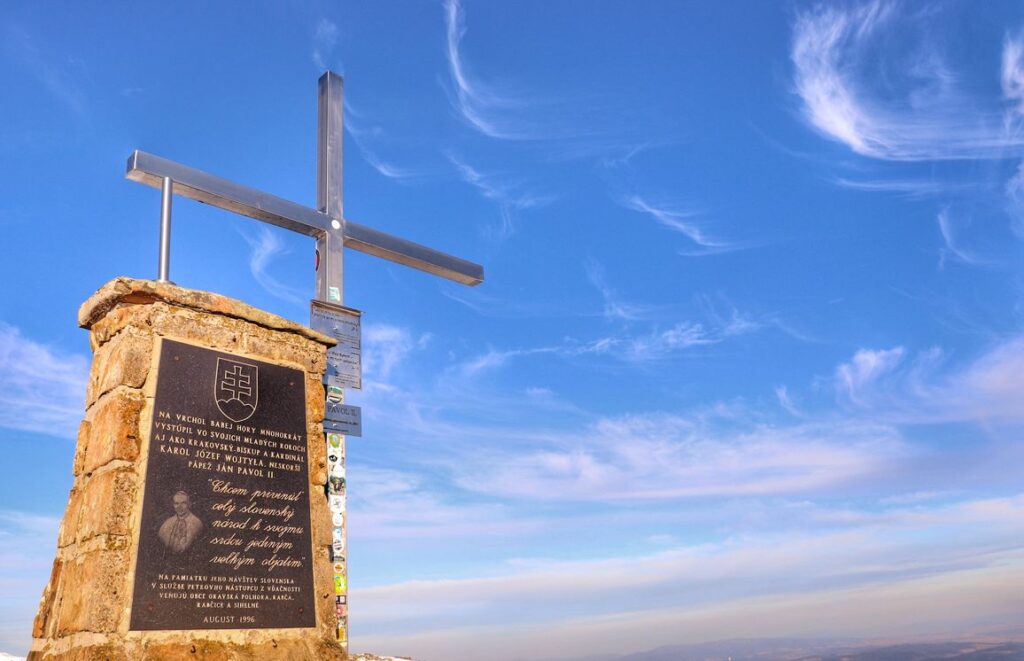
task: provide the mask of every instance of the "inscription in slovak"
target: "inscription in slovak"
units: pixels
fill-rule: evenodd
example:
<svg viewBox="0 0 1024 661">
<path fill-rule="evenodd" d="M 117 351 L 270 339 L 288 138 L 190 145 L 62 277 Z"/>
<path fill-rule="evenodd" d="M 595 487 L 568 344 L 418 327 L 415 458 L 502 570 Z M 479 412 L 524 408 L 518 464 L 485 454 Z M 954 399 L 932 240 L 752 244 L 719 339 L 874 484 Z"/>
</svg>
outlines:
<svg viewBox="0 0 1024 661">
<path fill-rule="evenodd" d="M 165 339 L 162 343 L 148 455 L 130 625 L 131 630 L 233 629 L 311 627 L 315 625 L 310 524 L 304 377 L 303 371 Z"/>
</svg>

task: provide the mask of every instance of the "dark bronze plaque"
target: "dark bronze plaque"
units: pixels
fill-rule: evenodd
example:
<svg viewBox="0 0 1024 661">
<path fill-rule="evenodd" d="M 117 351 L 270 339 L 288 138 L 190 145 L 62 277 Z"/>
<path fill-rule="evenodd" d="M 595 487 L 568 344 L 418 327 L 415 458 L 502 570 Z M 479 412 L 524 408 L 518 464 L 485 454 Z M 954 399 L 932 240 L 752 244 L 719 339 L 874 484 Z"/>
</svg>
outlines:
<svg viewBox="0 0 1024 661">
<path fill-rule="evenodd" d="M 147 465 L 130 627 L 134 630 L 165 630 L 311 627 L 315 625 L 306 435 L 305 384 L 303 371 L 164 339 L 161 350 Z"/>
</svg>

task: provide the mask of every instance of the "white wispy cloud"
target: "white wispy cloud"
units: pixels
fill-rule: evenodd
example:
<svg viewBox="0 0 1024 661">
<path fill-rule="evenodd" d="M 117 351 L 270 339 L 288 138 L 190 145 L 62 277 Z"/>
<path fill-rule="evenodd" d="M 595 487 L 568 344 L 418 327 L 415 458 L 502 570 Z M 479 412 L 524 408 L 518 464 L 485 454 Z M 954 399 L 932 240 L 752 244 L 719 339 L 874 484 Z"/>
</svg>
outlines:
<svg viewBox="0 0 1024 661">
<path fill-rule="evenodd" d="M 41 344 L 23 336 L 18 328 L 0 322 L 0 426 L 73 439 L 84 411 L 84 399 L 89 369 L 88 357 Z"/>
<path fill-rule="evenodd" d="M 338 26 L 332 21 L 326 18 L 322 18 L 317 21 L 312 40 L 313 48 L 311 57 L 316 67 L 321 70 L 337 70 L 338 64 L 334 62 L 333 53 L 338 40 L 339 33 Z"/>
<path fill-rule="evenodd" d="M 1024 498 L 1018 495 L 1000 499 L 963 501 L 925 511 L 890 508 L 880 517 L 852 523 L 840 531 L 750 535 L 719 542 L 678 546 L 651 554 L 572 561 L 536 560 L 478 577 L 414 581 L 354 590 L 352 605 L 363 613 L 366 641 L 378 648 L 406 649 L 415 654 L 455 660 L 482 658 L 505 660 L 538 653 L 553 656 L 635 651 L 636 639 L 652 647 L 721 638 L 831 635 L 866 636 L 941 634 L 952 637 L 989 622 L 1010 622 L 1021 614 L 1013 588 L 1024 578 L 1021 568 L 1024 552 L 1015 533 L 1024 519 Z M 455 617 L 460 623 L 438 631 L 439 624 Z"/>
<path fill-rule="evenodd" d="M 707 233 L 700 219 L 705 218 L 706 214 L 702 211 L 694 209 L 676 208 L 652 203 L 638 195 L 629 195 L 619 201 L 625 208 L 646 214 L 652 218 L 659 224 L 671 230 L 682 234 L 696 245 L 697 249 L 680 252 L 686 256 L 702 256 L 732 251 L 744 247 L 737 243 L 731 243 L 712 236 Z"/>
<path fill-rule="evenodd" d="M 1005 191 L 1007 197 L 1011 222 L 1011 228 L 1017 237 L 1024 240 L 1024 161 L 1021 161 L 1016 172 L 1007 183 Z"/>
<path fill-rule="evenodd" d="M 4 32 L 4 49 L 11 61 L 17 63 L 34 78 L 54 99 L 77 117 L 86 117 L 88 109 L 88 97 L 85 86 L 90 77 L 84 60 L 74 55 L 61 55 L 47 50 L 40 46 L 38 39 L 27 31 L 13 23 L 7 23 Z"/>
<path fill-rule="evenodd" d="M 1007 35 L 1004 41 L 1001 62 L 1001 74 L 1000 78 L 1002 91 L 1005 99 L 1015 105 L 1016 114 L 1024 117 L 1024 36 L 1019 33 L 1013 37 Z"/>
<path fill-rule="evenodd" d="M 961 247 L 957 238 L 953 220 L 948 209 L 943 209 L 937 216 L 937 223 L 943 240 L 944 246 L 940 252 L 940 266 L 944 266 L 946 259 L 950 258 L 968 265 L 977 265 L 983 263 L 981 259 L 971 252 Z"/>
<path fill-rule="evenodd" d="M 283 283 L 269 273 L 269 267 L 276 258 L 288 252 L 278 233 L 261 224 L 256 230 L 255 238 L 246 232 L 240 232 L 250 248 L 249 265 L 250 271 L 257 283 L 266 291 L 273 296 L 287 302 L 297 305 L 305 305 L 309 298 L 303 296 L 299 290 Z"/>
<path fill-rule="evenodd" d="M 396 539 L 424 537 L 443 538 L 450 536 L 519 533 L 535 529 L 536 524 L 514 520 L 507 507 L 499 504 L 455 502 L 435 480 L 434 484 L 422 474 L 398 470 L 355 465 L 350 468 L 350 518 L 352 535 L 364 539 Z"/>
<path fill-rule="evenodd" d="M 454 85 L 453 104 L 460 116 L 473 128 L 483 134 L 493 138 L 518 140 L 537 137 L 519 117 L 522 110 L 528 106 L 528 101 L 507 91 L 499 91 L 494 84 L 485 84 L 472 76 L 461 51 L 461 43 L 466 31 L 464 12 L 459 0 L 446 0 L 444 5 L 446 24 L 446 53 L 451 81 Z"/>
<path fill-rule="evenodd" d="M 601 295 L 603 300 L 603 316 L 609 320 L 636 321 L 649 318 L 655 310 L 654 306 L 626 301 L 613 289 L 607 284 L 604 268 L 596 259 L 588 259 L 585 263 L 585 270 L 588 279 Z"/>
<path fill-rule="evenodd" d="M 919 352 L 911 359 L 904 347 L 880 350 L 859 349 L 850 361 L 842 364 L 836 370 L 834 383 L 842 400 L 872 413 L 877 419 L 914 423 L 971 422 L 979 424 L 1000 423 L 1018 424 L 1024 421 L 1024 409 L 1019 405 L 1024 396 L 1024 340 L 1024 336 L 1016 335 L 996 343 L 967 363 L 950 367 L 945 353 L 936 347 Z"/>
<path fill-rule="evenodd" d="M 409 354 L 415 350 L 424 348 L 430 342 L 430 334 L 423 334 L 416 338 L 408 329 L 388 324 L 369 324 L 362 327 L 362 364 L 365 375 L 374 381 L 387 381 L 394 370 L 406 360 Z"/>
<path fill-rule="evenodd" d="M 471 462 L 472 471 L 453 466 L 456 484 L 466 489 L 494 496 L 547 500 L 552 498 L 586 501 L 658 500 L 713 496 L 746 496 L 811 491 L 870 475 L 882 465 L 903 455 L 907 451 L 899 435 L 890 427 L 855 422 L 807 423 L 785 427 L 758 426 L 750 429 L 720 430 L 693 419 L 667 414 L 599 418 L 577 434 L 561 434 L 535 450 L 516 445 L 513 449 L 484 451 Z"/>
<path fill-rule="evenodd" d="M 483 197 L 496 203 L 499 209 L 500 223 L 493 233 L 495 240 L 503 240 L 514 234 L 516 214 L 524 210 L 545 206 L 555 200 L 553 195 L 537 193 L 524 179 L 502 173 L 487 173 L 471 165 L 452 152 L 448 152 L 447 156 L 462 180 L 477 189 Z"/>
<path fill-rule="evenodd" d="M 1006 129 L 1004 108 L 1000 104 L 973 97 L 962 89 L 956 74 L 944 63 L 939 42 L 929 32 L 929 24 L 924 15 L 908 16 L 907 6 L 878 0 L 860 5 L 820 5 L 796 15 L 791 52 L 795 87 L 803 105 L 804 118 L 822 135 L 845 145 L 858 154 L 880 159 L 898 161 L 999 158 L 1022 151 L 1024 135 Z M 1011 101 L 1019 97 L 1017 70 L 1020 62 L 1018 41 L 1008 39 L 1004 47 L 1003 66 L 1004 92 Z M 912 32 L 925 45 L 897 58 L 894 51 L 886 48 L 888 37 Z M 878 81 L 887 81 L 883 88 Z"/>
<path fill-rule="evenodd" d="M 884 376 L 891 373 L 904 358 L 905 351 L 903 347 L 897 347 L 886 350 L 875 350 L 861 349 L 857 351 L 850 361 L 837 366 L 835 377 L 836 385 L 839 392 L 851 401 L 857 403 L 863 403 L 862 392 L 865 388 L 875 385 Z"/>
<path fill-rule="evenodd" d="M 395 141 L 386 133 L 382 127 L 374 124 L 360 112 L 358 112 L 350 101 L 345 100 L 345 129 L 353 139 L 365 161 L 379 173 L 388 178 L 404 183 L 426 179 L 434 174 L 430 169 L 418 168 L 398 164 L 392 159 L 386 159 L 380 155 L 381 149 L 387 149 Z"/>
<path fill-rule="evenodd" d="M 885 179 L 857 180 L 840 177 L 832 179 L 833 183 L 846 188 L 868 192 L 879 192 L 892 193 L 913 200 L 919 200 L 931 197 L 943 196 L 952 193 L 967 193 L 983 190 L 991 186 L 980 182 L 946 181 L 931 179 Z"/>
</svg>

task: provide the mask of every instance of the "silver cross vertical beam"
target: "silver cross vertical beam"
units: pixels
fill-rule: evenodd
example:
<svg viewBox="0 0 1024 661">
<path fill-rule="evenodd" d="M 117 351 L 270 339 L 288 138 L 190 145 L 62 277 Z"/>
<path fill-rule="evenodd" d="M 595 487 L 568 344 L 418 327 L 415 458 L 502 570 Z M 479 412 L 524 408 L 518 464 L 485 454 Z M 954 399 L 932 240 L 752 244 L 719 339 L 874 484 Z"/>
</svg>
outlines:
<svg viewBox="0 0 1024 661">
<path fill-rule="evenodd" d="M 318 257 L 316 299 L 337 304 L 342 303 L 342 248 L 350 248 L 471 286 L 479 285 L 485 279 L 482 266 L 345 219 L 342 207 L 342 158 L 343 110 L 342 77 L 327 71 L 319 80 L 317 209 L 307 207 L 139 150 L 134 151 L 128 159 L 125 177 L 163 190 L 158 275 L 161 280 L 169 279 L 171 194 L 176 194 L 314 237 L 317 241 Z"/>
</svg>

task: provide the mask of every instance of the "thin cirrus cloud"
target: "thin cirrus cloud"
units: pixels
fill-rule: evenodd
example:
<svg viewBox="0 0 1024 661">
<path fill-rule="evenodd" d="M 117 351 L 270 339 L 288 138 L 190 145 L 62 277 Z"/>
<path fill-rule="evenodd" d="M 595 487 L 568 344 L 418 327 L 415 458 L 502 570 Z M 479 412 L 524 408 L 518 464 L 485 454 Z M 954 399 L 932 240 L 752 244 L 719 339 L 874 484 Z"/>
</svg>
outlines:
<svg viewBox="0 0 1024 661">
<path fill-rule="evenodd" d="M 514 520 L 504 505 L 492 503 L 456 503 L 440 489 L 436 488 L 423 475 L 389 468 L 385 469 L 354 465 L 352 473 L 350 505 L 353 534 L 365 539 L 389 539 L 434 538 L 453 536 L 474 536 L 490 534 L 519 534 L 536 529 L 536 524 Z"/>
<path fill-rule="evenodd" d="M 585 269 L 587 278 L 600 294 L 603 300 L 603 315 L 606 320 L 635 321 L 652 318 L 657 312 L 657 308 L 654 306 L 626 301 L 608 284 L 603 266 L 596 259 L 588 259 L 585 263 Z"/>
<path fill-rule="evenodd" d="M 316 24 L 312 40 L 313 48 L 311 55 L 314 65 L 321 70 L 332 69 L 334 64 L 333 53 L 338 40 L 339 32 L 338 26 L 332 21 L 322 17 Z"/>
<path fill-rule="evenodd" d="M 720 344 L 728 339 L 757 332 L 765 328 L 764 324 L 733 309 L 729 317 L 724 317 L 712 314 L 703 322 L 688 320 L 678 321 L 668 326 L 657 323 L 650 323 L 647 330 L 636 331 L 626 328 L 615 334 L 584 340 L 568 336 L 558 343 L 538 347 L 501 350 L 491 349 L 460 363 L 456 371 L 463 376 L 470 377 L 508 365 L 512 359 L 537 355 L 552 355 L 564 358 L 603 357 L 636 366 L 653 364 L 682 357 L 689 350 Z"/>
<path fill-rule="evenodd" d="M 471 77 L 461 51 L 461 42 L 466 30 L 464 14 L 459 0 L 446 0 L 444 8 L 446 21 L 446 53 L 451 80 L 454 86 L 453 107 L 471 127 L 488 137 L 514 140 L 535 138 L 535 132 L 515 116 L 529 104 L 508 93 L 499 91 L 491 85 L 486 85 Z"/>
<path fill-rule="evenodd" d="M 858 180 L 841 177 L 836 177 L 832 182 L 845 188 L 867 192 L 878 192 L 891 193 L 912 200 L 919 200 L 932 197 L 947 195 L 951 193 L 968 193 L 981 191 L 991 187 L 981 182 L 943 181 L 932 179 L 884 179 Z"/>
<path fill-rule="evenodd" d="M 1024 501 L 1019 495 L 1003 498 L 966 500 L 924 510 L 919 507 L 886 507 L 875 516 L 851 520 L 837 530 L 770 531 L 702 544 L 679 545 L 655 553 L 572 561 L 532 560 L 482 577 L 416 581 L 354 590 L 352 598 L 363 614 L 361 636 L 369 641 L 384 635 L 393 647 L 398 639 L 445 659 L 511 659 L 543 648 L 564 654 L 592 654 L 617 649 L 618 641 L 644 640 L 651 647 L 700 638 L 807 636 L 829 631 L 835 636 L 948 634 L 944 627 L 1014 622 L 1020 611 L 1011 587 L 1020 584 L 1022 551 L 1015 534 L 1024 511 Z M 510 639 L 491 623 L 498 614 L 517 634 Z M 460 625 L 438 631 L 438 626 L 458 614 Z"/>
<path fill-rule="evenodd" d="M 499 212 L 499 224 L 491 230 L 492 238 L 499 241 L 509 238 L 515 232 L 517 216 L 522 211 L 548 205 L 554 200 L 554 196 L 539 193 L 531 189 L 530 185 L 524 179 L 500 173 L 487 173 L 470 164 L 464 159 L 449 151 L 446 155 L 461 179 L 474 188 L 485 198 L 497 204 Z"/>
<path fill-rule="evenodd" d="M 44 49 L 34 35 L 10 22 L 4 30 L 4 50 L 11 61 L 19 65 L 41 85 L 61 105 L 78 118 L 85 118 L 88 113 L 88 97 L 81 81 L 89 79 L 87 66 L 84 60 L 69 53 L 62 56 Z"/>
<path fill-rule="evenodd" d="M 393 142 L 383 128 L 371 124 L 362 113 L 357 111 L 350 101 L 345 100 L 345 129 L 355 142 L 364 160 L 380 174 L 388 178 L 402 183 L 421 180 L 429 177 L 434 174 L 431 170 L 423 168 L 416 168 L 398 164 L 379 155 L 383 145 Z"/>
<path fill-rule="evenodd" d="M 495 450 L 480 453 L 471 472 L 452 465 L 455 483 L 467 490 L 493 496 L 547 500 L 603 501 L 670 500 L 699 497 L 748 496 L 809 492 L 872 476 L 884 466 L 906 454 L 907 448 L 898 433 L 888 426 L 857 422 L 803 423 L 786 427 L 757 426 L 743 430 L 720 430 L 693 419 L 667 414 L 599 418 L 578 433 L 553 437 L 531 450 L 517 445 L 515 451 Z"/>
<path fill-rule="evenodd" d="M 59 350 L 25 337 L 18 328 L 0 322 L 0 427 L 27 431 L 64 438 L 74 438 L 82 414 L 84 395 L 89 369 L 89 360 L 84 356 Z"/>
<path fill-rule="evenodd" d="M 242 231 L 242 236 L 250 248 L 249 263 L 250 272 L 259 285 L 268 293 L 274 297 L 294 305 L 305 305 L 309 297 L 303 297 L 298 289 L 285 284 L 269 273 L 269 267 L 278 256 L 286 254 L 287 250 L 278 233 L 262 225 L 257 228 L 255 237 Z"/>
<path fill-rule="evenodd" d="M 660 225 L 685 236 L 696 246 L 692 249 L 679 252 L 685 256 L 703 256 L 733 251 L 743 248 L 741 244 L 728 242 L 709 235 L 698 220 L 704 215 L 700 210 L 673 208 L 653 203 L 638 195 L 631 195 L 620 199 L 621 206 L 648 215 Z"/>
<path fill-rule="evenodd" d="M 937 216 L 937 222 L 944 245 L 940 252 L 940 266 L 944 266 L 948 259 L 968 265 L 976 266 L 986 262 L 972 252 L 961 246 L 957 234 L 958 230 L 949 209 L 942 209 Z"/>
<path fill-rule="evenodd" d="M 939 38 L 927 34 L 927 16 L 921 16 L 915 21 L 903 21 L 905 6 L 878 0 L 858 6 L 821 5 L 798 14 L 794 26 L 791 52 L 795 89 L 801 100 L 804 117 L 812 127 L 824 136 L 845 145 L 860 155 L 891 161 L 1003 158 L 1022 154 L 1024 135 L 1015 129 L 1022 98 L 1021 40 L 1008 38 L 1004 45 L 1002 63 L 1003 99 L 976 98 L 964 91 L 957 74 L 943 59 Z M 899 59 L 887 58 L 886 38 L 916 28 L 926 45 Z M 1005 109 L 1007 99 L 1016 105 L 1010 112 Z M 888 82 L 883 90 L 878 83 L 880 79 Z"/>
<path fill-rule="evenodd" d="M 840 401 L 871 413 L 879 419 L 910 423 L 936 423 L 951 422 L 1019 424 L 1024 421 L 1024 409 L 1019 405 L 1024 399 L 1024 381 L 1018 377 L 1024 370 L 1024 335 L 1015 335 L 998 342 L 966 364 L 944 369 L 947 355 L 938 348 L 929 348 L 911 357 L 903 346 L 879 350 L 859 349 L 849 361 L 837 367 L 834 378 L 835 388 Z"/>
</svg>

